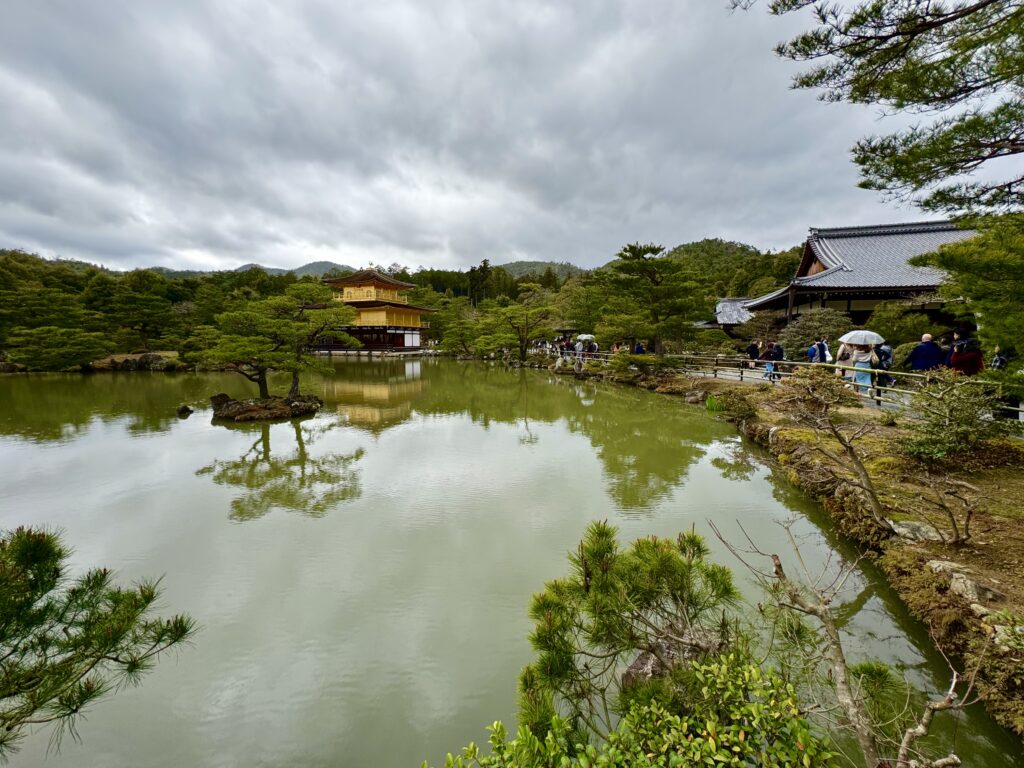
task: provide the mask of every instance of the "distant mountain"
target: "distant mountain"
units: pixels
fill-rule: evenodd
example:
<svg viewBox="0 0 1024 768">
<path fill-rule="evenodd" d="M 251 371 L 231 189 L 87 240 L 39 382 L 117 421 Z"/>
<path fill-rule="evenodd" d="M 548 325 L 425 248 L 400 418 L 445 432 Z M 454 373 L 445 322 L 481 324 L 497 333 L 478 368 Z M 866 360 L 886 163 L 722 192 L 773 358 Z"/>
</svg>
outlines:
<svg viewBox="0 0 1024 768">
<path fill-rule="evenodd" d="M 238 272 L 245 272 L 252 269 L 260 269 L 271 275 L 282 275 L 292 271 L 298 278 L 308 275 L 319 277 L 335 269 L 343 273 L 356 272 L 355 268 L 349 266 L 327 261 L 319 261 L 309 263 L 297 268 L 289 269 L 267 267 L 254 263 L 246 264 L 229 271 Z M 168 277 L 177 279 L 202 276 L 218 270 L 176 270 L 164 267 L 152 267 L 151 269 Z"/>
<path fill-rule="evenodd" d="M 503 269 L 513 276 L 517 278 L 531 274 L 542 275 L 549 266 L 553 270 L 560 280 L 583 273 L 585 270 L 567 262 L 533 261 L 517 261 L 505 264 L 494 265 Z"/>
<path fill-rule="evenodd" d="M 176 270 L 160 266 L 155 267 L 146 267 L 140 269 L 145 269 L 159 273 L 170 279 L 180 279 L 200 277 L 211 273 L 210 271 L 194 270 Z"/>
<path fill-rule="evenodd" d="M 253 269 L 259 269 L 271 275 L 277 275 L 284 274 L 286 270 L 278 268 L 267 267 L 256 263 L 247 263 L 229 271 L 238 272 L 246 272 Z"/>
<path fill-rule="evenodd" d="M 316 261 L 304 265 L 298 268 L 291 270 L 296 276 L 300 277 L 308 275 L 321 276 L 332 271 L 347 272 L 351 273 L 357 271 L 354 267 L 327 261 Z"/>
<path fill-rule="evenodd" d="M 327 261 L 318 261 L 309 263 L 297 268 L 288 269 L 268 267 L 253 263 L 243 265 L 234 269 L 235 272 L 244 272 L 254 268 L 261 269 L 271 275 L 280 275 L 292 272 L 298 277 L 310 275 L 315 276 L 321 276 L 333 270 L 344 272 L 356 272 L 355 268 L 350 266 Z"/>
</svg>

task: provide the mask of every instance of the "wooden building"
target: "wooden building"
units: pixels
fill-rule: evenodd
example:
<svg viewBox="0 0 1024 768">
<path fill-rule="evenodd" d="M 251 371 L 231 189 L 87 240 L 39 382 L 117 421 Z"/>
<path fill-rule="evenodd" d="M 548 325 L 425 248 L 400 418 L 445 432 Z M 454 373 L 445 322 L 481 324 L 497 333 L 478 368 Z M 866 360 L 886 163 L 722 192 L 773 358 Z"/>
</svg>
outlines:
<svg viewBox="0 0 1024 768">
<path fill-rule="evenodd" d="M 325 278 L 323 282 L 334 290 L 335 299 L 355 308 L 357 314 L 354 324 L 337 329 L 358 339 L 363 345 L 362 349 L 369 351 L 415 351 L 421 348 L 421 330 L 430 326 L 422 317 L 434 310 L 410 305 L 405 294 L 416 285 L 397 280 L 373 269 L 365 269 L 343 278 Z M 323 350 L 329 350 L 334 348 L 329 339 L 318 347 Z"/>
<path fill-rule="evenodd" d="M 810 230 L 796 275 L 787 286 L 762 296 L 744 301 L 740 307 L 749 312 L 782 310 L 790 320 L 810 308 L 829 307 L 848 313 L 856 324 L 865 322 L 878 302 L 905 299 L 935 292 L 946 275 L 940 270 L 909 265 L 910 258 L 937 250 L 942 245 L 970 238 L 975 232 L 961 229 L 949 221 L 932 222 Z"/>
</svg>

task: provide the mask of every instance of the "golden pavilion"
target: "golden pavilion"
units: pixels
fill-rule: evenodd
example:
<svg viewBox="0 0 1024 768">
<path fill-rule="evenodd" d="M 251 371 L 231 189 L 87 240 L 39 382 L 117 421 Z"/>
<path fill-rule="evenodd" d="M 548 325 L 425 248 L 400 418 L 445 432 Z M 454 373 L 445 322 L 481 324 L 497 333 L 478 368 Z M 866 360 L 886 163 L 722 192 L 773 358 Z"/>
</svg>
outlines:
<svg viewBox="0 0 1024 768">
<path fill-rule="evenodd" d="M 353 307 L 357 313 L 354 324 L 338 328 L 358 339 L 366 351 L 415 351 L 421 349 L 421 330 L 430 326 L 422 317 L 434 310 L 410 305 L 405 294 L 416 285 L 397 280 L 374 269 L 365 269 L 343 278 L 324 278 L 323 282 L 334 290 L 335 299 Z"/>
</svg>

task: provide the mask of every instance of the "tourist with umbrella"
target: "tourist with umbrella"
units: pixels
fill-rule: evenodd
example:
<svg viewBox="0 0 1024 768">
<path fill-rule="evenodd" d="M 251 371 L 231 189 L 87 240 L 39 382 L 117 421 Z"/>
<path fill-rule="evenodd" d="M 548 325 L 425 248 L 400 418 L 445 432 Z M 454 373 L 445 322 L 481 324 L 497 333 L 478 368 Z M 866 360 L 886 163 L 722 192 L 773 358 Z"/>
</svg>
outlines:
<svg viewBox="0 0 1024 768">
<path fill-rule="evenodd" d="M 859 393 L 866 393 L 872 385 L 872 369 L 878 364 L 878 358 L 872 348 L 876 345 L 881 344 L 886 340 L 880 334 L 864 329 L 850 331 L 838 339 L 845 345 L 849 354 L 846 362 L 855 368 L 853 378 Z M 844 357 L 841 353 L 840 360 Z"/>
</svg>

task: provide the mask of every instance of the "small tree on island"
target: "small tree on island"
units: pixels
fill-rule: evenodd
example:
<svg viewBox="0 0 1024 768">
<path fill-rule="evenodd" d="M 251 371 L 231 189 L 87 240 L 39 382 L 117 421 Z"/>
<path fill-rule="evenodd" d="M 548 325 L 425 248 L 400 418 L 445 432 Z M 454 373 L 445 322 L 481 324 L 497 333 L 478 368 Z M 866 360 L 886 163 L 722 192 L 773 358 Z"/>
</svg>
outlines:
<svg viewBox="0 0 1024 768">
<path fill-rule="evenodd" d="M 269 398 L 268 372 L 283 371 L 292 373 L 289 397 L 299 396 L 300 374 L 304 369 L 326 372 L 330 369 L 310 349 L 321 339 L 328 336 L 353 347 L 359 345 L 355 339 L 335 328 L 352 323 L 355 311 L 334 301 L 331 289 L 318 283 L 300 282 L 288 287 L 284 295 L 249 302 L 240 309 L 216 315 L 216 328 L 203 327 L 193 336 L 193 345 L 199 349 L 195 356 L 205 364 L 224 366 L 258 385 L 260 399 Z"/>
<path fill-rule="evenodd" d="M 109 569 L 95 569 L 71 581 L 66 578 L 68 551 L 53 533 L 20 528 L 0 534 L 0 761 L 16 750 L 27 725 L 55 724 L 52 740 L 56 743 L 66 731 L 76 737 L 76 721 L 87 705 L 124 685 L 137 683 L 163 652 L 188 640 L 197 629 L 194 621 L 183 614 L 164 619 L 149 616 L 160 594 L 156 582 L 144 582 L 129 588 L 116 587 Z"/>
</svg>

